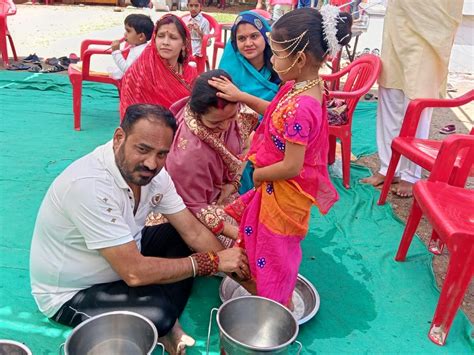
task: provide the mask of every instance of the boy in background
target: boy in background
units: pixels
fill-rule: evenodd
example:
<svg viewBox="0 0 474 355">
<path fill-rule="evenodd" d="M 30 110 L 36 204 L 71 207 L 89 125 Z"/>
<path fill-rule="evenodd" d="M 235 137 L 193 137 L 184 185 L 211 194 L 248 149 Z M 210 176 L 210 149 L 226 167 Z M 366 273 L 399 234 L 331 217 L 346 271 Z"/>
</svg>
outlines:
<svg viewBox="0 0 474 355">
<path fill-rule="evenodd" d="M 117 67 L 111 72 L 111 77 L 118 80 L 121 79 L 126 71 L 141 54 L 145 48 L 153 33 L 154 27 L 153 21 L 147 16 L 143 14 L 131 14 L 126 17 L 124 21 L 125 28 L 124 41 L 130 45 L 130 49 L 127 58 L 124 57 L 120 48 L 120 44 L 122 40 L 114 40 L 111 45 L 112 53 L 112 57 Z"/>
<path fill-rule="evenodd" d="M 189 0 L 187 6 L 190 12 L 190 16 L 187 19 L 187 25 L 189 30 L 191 34 L 191 38 L 192 50 L 194 56 L 201 57 L 204 55 L 201 52 L 202 40 L 203 36 L 210 33 L 210 25 L 208 20 L 201 13 L 202 9 L 202 5 L 200 0 Z"/>
</svg>

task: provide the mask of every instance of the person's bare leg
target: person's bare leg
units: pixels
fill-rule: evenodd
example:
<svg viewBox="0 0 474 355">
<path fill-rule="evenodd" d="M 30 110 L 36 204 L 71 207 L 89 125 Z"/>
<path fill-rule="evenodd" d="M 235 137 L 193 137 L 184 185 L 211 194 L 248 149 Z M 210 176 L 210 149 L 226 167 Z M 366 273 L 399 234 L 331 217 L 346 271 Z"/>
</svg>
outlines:
<svg viewBox="0 0 474 355">
<path fill-rule="evenodd" d="M 383 184 L 385 180 L 385 176 L 377 172 L 375 174 L 369 177 L 364 178 L 359 181 L 364 184 L 368 184 L 373 186 L 376 187 Z M 394 177 L 392 181 L 392 184 L 395 184 L 399 182 L 399 178 L 398 177 Z"/>
<path fill-rule="evenodd" d="M 392 188 L 392 192 L 396 194 L 398 196 L 403 198 L 407 198 L 412 197 L 413 193 L 412 192 L 413 183 L 403 180 L 401 180 L 397 187 Z"/>
<path fill-rule="evenodd" d="M 168 334 L 164 336 L 159 338 L 159 342 L 163 344 L 167 352 L 171 355 L 186 355 L 186 346 L 194 346 L 195 340 L 190 336 L 185 333 L 180 324 L 178 319 L 175 324 Z"/>
</svg>

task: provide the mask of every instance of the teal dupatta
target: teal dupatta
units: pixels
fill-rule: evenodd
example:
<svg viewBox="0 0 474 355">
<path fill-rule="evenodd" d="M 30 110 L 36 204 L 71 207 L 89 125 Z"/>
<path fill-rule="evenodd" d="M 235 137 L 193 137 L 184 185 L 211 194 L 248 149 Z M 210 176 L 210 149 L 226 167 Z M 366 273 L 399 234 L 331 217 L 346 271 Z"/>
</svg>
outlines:
<svg viewBox="0 0 474 355">
<path fill-rule="evenodd" d="M 270 79 L 272 74 L 269 68 L 270 53 L 267 32 L 271 32 L 271 27 L 265 19 L 254 12 L 250 11 L 246 11 L 239 14 L 232 28 L 231 40 L 227 43 L 218 68 L 225 70 L 228 74 L 229 73 L 235 85 L 242 91 L 270 102 L 279 90 L 279 82 L 272 82 Z M 260 32 L 264 38 L 266 43 L 265 57 L 266 65 L 259 71 L 243 57 L 238 50 L 235 41 L 237 26 L 241 23 L 249 23 L 255 26 Z M 254 186 L 252 177 L 253 173 L 252 163 L 248 162 L 241 179 L 242 185 L 239 190 L 240 195 L 246 192 Z"/>
</svg>

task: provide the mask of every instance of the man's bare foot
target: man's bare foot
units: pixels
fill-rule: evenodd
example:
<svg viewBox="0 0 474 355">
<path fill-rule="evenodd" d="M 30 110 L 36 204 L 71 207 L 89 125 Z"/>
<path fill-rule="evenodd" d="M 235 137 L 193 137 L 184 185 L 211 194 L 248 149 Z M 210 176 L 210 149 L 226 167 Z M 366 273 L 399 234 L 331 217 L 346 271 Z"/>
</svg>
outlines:
<svg viewBox="0 0 474 355">
<path fill-rule="evenodd" d="M 158 339 L 160 343 L 164 345 L 166 351 L 171 355 L 186 355 L 186 346 L 194 346 L 195 340 L 184 332 L 178 320 L 177 320 L 175 324 L 168 334 Z"/>
<path fill-rule="evenodd" d="M 364 184 L 368 184 L 373 186 L 375 187 L 379 186 L 383 184 L 385 180 L 385 176 L 377 172 L 373 175 L 369 177 L 361 179 L 360 182 Z M 394 177 L 392 181 L 392 184 L 395 184 L 399 182 L 401 180 L 397 177 Z"/>
<path fill-rule="evenodd" d="M 412 197 L 413 193 L 412 192 L 413 183 L 411 183 L 407 181 L 401 180 L 399 184 L 395 189 L 395 186 L 392 190 L 393 193 L 402 198 L 407 198 Z"/>
</svg>

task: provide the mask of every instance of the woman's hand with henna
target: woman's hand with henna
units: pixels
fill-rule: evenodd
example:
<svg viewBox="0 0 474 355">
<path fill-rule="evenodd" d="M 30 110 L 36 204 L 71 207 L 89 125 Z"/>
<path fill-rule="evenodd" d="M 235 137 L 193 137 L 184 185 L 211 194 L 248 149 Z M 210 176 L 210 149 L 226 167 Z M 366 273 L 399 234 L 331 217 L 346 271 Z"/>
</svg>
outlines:
<svg viewBox="0 0 474 355">
<path fill-rule="evenodd" d="M 229 184 L 224 184 L 222 187 L 221 192 L 217 201 L 216 202 L 217 205 L 223 205 L 228 198 L 233 194 L 237 192 L 236 189 L 235 185 L 233 184 L 227 183 Z"/>
</svg>

